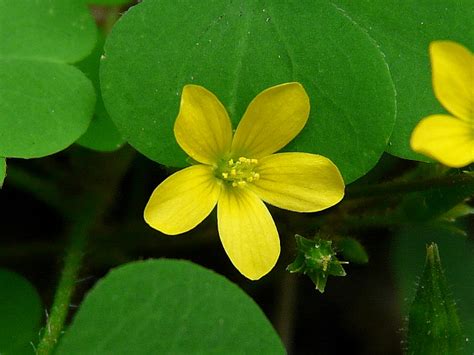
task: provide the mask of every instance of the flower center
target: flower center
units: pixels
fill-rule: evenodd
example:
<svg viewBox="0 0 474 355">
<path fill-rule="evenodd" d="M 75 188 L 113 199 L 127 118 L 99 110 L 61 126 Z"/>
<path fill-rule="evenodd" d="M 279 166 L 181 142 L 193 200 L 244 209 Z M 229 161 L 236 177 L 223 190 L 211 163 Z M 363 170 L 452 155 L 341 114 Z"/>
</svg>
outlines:
<svg viewBox="0 0 474 355">
<path fill-rule="evenodd" d="M 259 173 L 255 172 L 255 168 L 258 163 L 258 159 L 249 159 L 245 157 L 239 157 L 238 160 L 231 159 L 227 161 L 225 161 L 216 168 L 215 172 L 217 177 L 224 181 L 229 183 L 234 187 L 244 187 L 248 183 L 250 183 L 259 179 Z"/>
</svg>

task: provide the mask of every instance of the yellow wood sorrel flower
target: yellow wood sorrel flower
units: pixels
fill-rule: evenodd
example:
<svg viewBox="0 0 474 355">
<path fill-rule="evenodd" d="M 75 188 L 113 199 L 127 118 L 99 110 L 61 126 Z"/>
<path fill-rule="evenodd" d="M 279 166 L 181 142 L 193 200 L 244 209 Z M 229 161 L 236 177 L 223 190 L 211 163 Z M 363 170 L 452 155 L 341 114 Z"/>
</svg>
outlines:
<svg viewBox="0 0 474 355">
<path fill-rule="evenodd" d="M 415 128 L 411 137 L 411 146 L 414 151 L 421 153 L 437 160 L 445 165 L 452 167 L 462 167 L 474 162 L 474 56 L 468 49 L 461 45 L 450 41 L 435 41 L 430 44 L 430 51 L 433 87 L 435 95 L 440 102 L 452 115 L 438 114 L 425 117 Z"/>
<path fill-rule="evenodd" d="M 150 226 L 166 234 L 175 235 L 191 230 L 206 218 L 217 204 L 218 230 L 225 251 L 236 268 L 246 277 L 253 280 L 259 279 L 271 270 L 279 257 L 280 247 L 278 232 L 271 216 L 263 201 L 284 209 L 300 212 L 316 212 L 332 206 L 339 202 L 344 194 L 344 182 L 336 166 L 328 159 L 319 155 L 303 153 L 285 153 L 273 154 L 291 141 L 303 128 L 308 118 L 310 108 L 309 99 L 300 83 L 287 83 L 269 88 L 255 97 L 248 107 L 233 136 L 231 122 L 225 109 L 216 96 L 201 86 L 187 85 L 183 88 L 180 109 L 174 128 L 174 134 L 179 145 L 197 164 L 179 171 L 168 178 L 155 189 L 144 211 L 144 218 Z"/>
</svg>

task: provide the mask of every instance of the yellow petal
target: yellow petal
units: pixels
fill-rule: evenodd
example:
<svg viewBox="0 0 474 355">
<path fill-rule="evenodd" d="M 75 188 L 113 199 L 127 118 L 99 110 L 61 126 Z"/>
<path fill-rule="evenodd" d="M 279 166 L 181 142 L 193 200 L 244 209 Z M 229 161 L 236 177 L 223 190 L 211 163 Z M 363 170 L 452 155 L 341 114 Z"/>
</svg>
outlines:
<svg viewBox="0 0 474 355">
<path fill-rule="evenodd" d="M 186 85 L 183 89 L 181 99 L 180 110 L 174 126 L 174 133 L 177 141 L 180 146 L 190 157 L 199 162 L 206 164 L 214 164 L 224 154 L 229 152 L 231 146 L 232 136 L 232 131 L 231 122 L 224 107 L 214 94 L 201 86 L 193 85 Z"/>
<path fill-rule="evenodd" d="M 432 67 L 432 74 L 433 86 L 435 94 L 438 99 L 447 110 L 454 115 L 465 120 L 474 121 L 474 56 L 468 49 L 459 44 L 449 41 L 435 41 L 430 44 L 430 52 Z"/>
<path fill-rule="evenodd" d="M 413 131 L 411 138 L 411 146 L 413 150 L 433 158 L 450 167 L 462 167 L 474 161 L 474 127 L 466 122 L 447 115 L 431 115 L 420 121 Z"/>
<path fill-rule="evenodd" d="M 214 208 L 220 195 L 221 186 L 216 179 L 210 166 L 202 165 L 195 165 L 182 170 L 170 176 L 157 187 L 152 194 L 145 208 L 144 215 L 145 221 L 152 227 L 166 234 L 173 235 L 183 233 L 192 229 L 205 219 L 211 212 Z"/>
<path fill-rule="evenodd" d="M 300 212 L 316 212 L 330 207 L 338 203 L 344 197 L 344 181 L 337 167 L 328 159 L 319 155 L 304 153 L 280 153 L 261 158 L 257 167 L 260 178 L 248 187 L 266 202 L 284 209 Z"/>
<path fill-rule="evenodd" d="M 234 266 L 245 276 L 252 280 L 256 280 L 267 274 L 275 265 L 280 253 L 280 246 L 278 232 L 271 216 L 265 205 L 253 192 L 240 188 L 224 187 L 218 201 L 218 227 L 220 238 L 226 252 Z"/>
<path fill-rule="evenodd" d="M 302 85 L 296 82 L 292 82 L 272 87 L 265 90 L 256 96 L 250 104 L 247 109 L 237 128 L 232 145 L 232 151 L 234 156 L 242 156 L 254 158 L 262 157 L 273 153 L 279 150 L 289 143 L 302 129 L 307 121 L 310 109 L 310 104 L 309 99 Z"/>
</svg>

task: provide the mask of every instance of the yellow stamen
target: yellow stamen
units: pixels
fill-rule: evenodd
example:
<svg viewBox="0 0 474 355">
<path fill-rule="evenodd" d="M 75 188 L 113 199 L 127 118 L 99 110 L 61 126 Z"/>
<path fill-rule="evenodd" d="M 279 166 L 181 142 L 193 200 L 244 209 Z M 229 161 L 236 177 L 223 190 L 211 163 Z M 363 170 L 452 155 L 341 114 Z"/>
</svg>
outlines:
<svg viewBox="0 0 474 355">
<path fill-rule="evenodd" d="M 327 271 L 327 269 L 332 258 L 331 254 L 326 256 L 322 257 L 322 261 L 321 261 L 322 263 L 323 271 Z"/>
<path fill-rule="evenodd" d="M 251 159 L 244 157 L 239 157 L 237 160 L 231 159 L 221 164 L 216 167 L 216 176 L 226 182 L 230 183 L 234 187 L 243 187 L 250 183 L 254 182 L 260 178 L 259 173 L 255 172 L 256 165 L 258 164 L 258 159 Z"/>
</svg>

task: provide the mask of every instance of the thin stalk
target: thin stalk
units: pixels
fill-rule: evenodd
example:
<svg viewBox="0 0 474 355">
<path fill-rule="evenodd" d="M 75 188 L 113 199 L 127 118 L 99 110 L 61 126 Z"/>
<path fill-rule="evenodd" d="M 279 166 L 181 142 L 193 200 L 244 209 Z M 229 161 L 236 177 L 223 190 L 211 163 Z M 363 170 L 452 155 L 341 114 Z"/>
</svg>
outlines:
<svg viewBox="0 0 474 355">
<path fill-rule="evenodd" d="M 134 155 L 132 150 L 126 147 L 115 153 L 111 154 L 91 154 L 81 158 L 83 163 L 79 165 L 79 171 L 74 174 L 82 173 L 81 178 L 84 195 L 80 195 L 79 203 L 74 204 L 73 200 L 69 201 L 71 205 L 75 206 L 72 225 L 69 235 L 69 244 L 66 251 L 64 262 L 64 267 L 61 273 L 59 284 L 56 291 L 50 313 L 41 339 L 37 348 L 37 355 L 48 355 L 52 354 L 62 332 L 68 313 L 71 300 L 74 293 L 84 254 L 90 230 L 98 221 L 110 202 L 119 183 Z"/>
<path fill-rule="evenodd" d="M 276 311 L 275 322 L 275 326 L 286 349 L 287 353 L 291 354 L 294 340 L 294 332 L 295 312 L 298 296 L 298 281 L 297 276 L 285 271 L 281 277 L 281 281 L 279 289 L 279 297 Z"/>
<path fill-rule="evenodd" d="M 445 176 L 423 180 L 389 182 L 375 185 L 347 187 L 345 199 L 350 199 L 372 197 L 381 197 L 396 194 L 401 194 L 422 191 L 440 187 L 457 186 L 474 186 L 474 177 L 468 174 L 455 175 Z"/>
<path fill-rule="evenodd" d="M 74 292 L 85 249 L 87 236 L 91 227 L 95 221 L 95 215 L 91 216 L 90 214 L 78 220 L 73 226 L 69 235 L 69 245 L 66 251 L 64 265 L 57 290 L 56 291 L 53 303 L 42 338 L 38 346 L 37 351 L 37 355 L 47 355 L 51 354 L 61 334 L 68 312 L 71 299 Z"/>
</svg>

